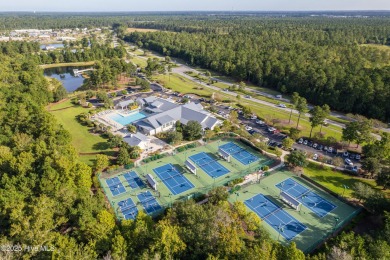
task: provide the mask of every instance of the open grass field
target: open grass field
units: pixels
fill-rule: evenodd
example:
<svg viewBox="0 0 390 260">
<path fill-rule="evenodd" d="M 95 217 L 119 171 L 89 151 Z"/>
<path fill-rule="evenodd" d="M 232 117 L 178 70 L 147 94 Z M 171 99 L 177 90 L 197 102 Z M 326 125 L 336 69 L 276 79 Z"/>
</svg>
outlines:
<svg viewBox="0 0 390 260">
<path fill-rule="evenodd" d="M 54 115 L 58 122 L 71 134 L 72 138 L 72 143 L 79 153 L 103 153 L 109 156 L 113 156 L 114 151 L 108 147 L 107 140 L 98 135 L 90 133 L 88 127 L 82 125 L 76 120 L 76 116 L 84 112 L 88 112 L 88 108 L 84 108 L 80 106 L 74 106 L 68 99 L 68 101 L 54 105 L 50 107 L 50 113 Z M 88 164 L 88 165 L 92 165 L 96 155 L 80 155 L 80 160 Z"/>
<path fill-rule="evenodd" d="M 390 196 L 390 191 L 383 191 L 381 186 L 376 186 L 375 181 L 370 179 L 365 179 L 351 176 L 337 171 L 333 171 L 330 167 L 323 167 L 317 164 L 313 163 L 309 163 L 309 165 L 304 168 L 304 174 L 334 192 L 343 196 L 343 192 L 345 197 L 352 198 L 353 196 L 353 190 L 354 184 L 358 183 L 362 183 L 367 184 L 373 188 L 385 192 L 388 197 Z M 344 184 L 349 188 L 346 188 L 344 194 Z"/>
<path fill-rule="evenodd" d="M 147 65 L 147 59 L 142 58 L 138 56 L 134 56 L 136 57 L 133 57 L 130 59 L 133 63 L 142 68 L 145 68 Z"/>
<path fill-rule="evenodd" d="M 95 64 L 95 61 L 89 61 L 87 62 L 79 62 L 63 63 L 47 64 L 41 65 L 39 66 L 43 69 L 50 68 L 60 67 L 73 66 L 91 66 Z"/>
<path fill-rule="evenodd" d="M 136 195 L 140 193 L 148 190 L 154 194 L 157 198 L 158 203 L 163 207 L 167 207 L 173 202 L 177 200 L 187 199 L 194 196 L 198 196 L 206 193 L 215 187 L 224 185 L 230 181 L 246 175 L 257 170 L 263 166 L 272 164 L 275 161 L 262 155 L 241 143 L 237 143 L 259 158 L 259 160 L 246 165 L 242 164 L 233 157 L 230 163 L 216 156 L 219 146 L 229 142 L 234 141 L 233 138 L 210 142 L 204 146 L 199 146 L 174 155 L 166 157 L 147 163 L 135 168 L 113 175 L 105 173 L 100 176 L 100 181 L 108 199 L 117 213 L 117 217 L 121 219 L 123 216 L 118 213 L 118 202 L 130 197 L 134 201 L 138 200 Z M 161 180 L 152 170 L 171 163 L 186 178 L 194 185 L 194 187 L 179 194 L 173 195 L 169 188 Z M 185 161 L 192 156 L 204 152 L 216 161 L 231 172 L 219 177 L 213 178 L 203 170 L 197 167 L 197 175 L 195 175 L 185 168 Z M 135 189 L 135 190 L 128 186 L 123 174 L 131 171 L 135 171 L 145 184 L 146 182 L 145 174 L 151 174 L 157 182 L 158 193 L 149 188 Z M 107 178 L 118 177 L 127 191 L 114 197 L 109 188 L 106 182 Z M 142 210 L 141 206 L 138 210 Z"/>
<path fill-rule="evenodd" d="M 140 33 L 147 32 L 155 32 L 160 30 L 154 29 L 139 28 L 135 28 L 131 27 L 129 28 L 127 28 L 126 31 L 127 33 L 138 32 L 142 32 Z"/>
<path fill-rule="evenodd" d="M 173 72 L 170 76 L 168 75 L 161 75 L 153 76 L 153 80 L 155 80 L 159 82 L 165 86 L 166 88 L 186 94 L 190 93 L 206 97 L 211 97 L 212 93 L 213 92 L 209 89 L 204 87 L 178 74 L 174 73 Z"/>
<path fill-rule="evenodd" d="M 298 177 L 289 171 L 282 170 L 273 173 L 269 176 L 262 178 L 259 183 L 257 182 L 245 187 L 230 195 L 229 200 L 231 202 L 239 201 L 243 202 L 259 194 L 263 194 L 267 198 L 279 206 L 286 212 L 301 223 L 307 228 L 290 241 L 296 242 L 297 247 L 307 253 L 311 252 L 317 245 L 333 232 L 335 227 L 339 227 L 343 225 L 358 213 L 358 209 L 352 207 L 348 205 L 313 185 Z M 282 201 L 279 195 L 280 191 L 275 185 L 284 181 L 290 178 L 312 191 L 327 201 L 337 206 L 323 217 L 320 217 L 307 207 L 302 205 L 300 211 L 297 211 Z M 269 233 L 273 239 L 281 241 L 284 245 L 290 243 L 273 228 L 265 220 L 261 223 Z M 287 230 L 294 231 L 296 226 L 292 223 L 285 223 L 283 228 L 285 233 Z M 340 219 L 337 223 L 336 217 Z M 248 211 L 251 210 L 247 207 Z"/>
<path fill-rule="evenodd" d="M 246 106 L 249 106 L 255 114 L 271 123 L 275 121 L 275 125 L 287 131 L 290 128 L 296 126 L 298 115 L 293 113 L 290 125 L 288 123 L 290 112 L 282 110 L 266 105 L 257 103 L 253 101 L 241 99 L 239 103 Z M 205 87 L 177 74 L 174 73 L 170 75 L 162 75 L 154 76 L 152 79 L 158 81 L 166 87 L 173 90 L 186 94 L 191 93 L 210 98 L 214 90 Z M 341 139 L 341 128 L 330 124 L 328 127 L 323 127 L 322 131 L 326 137 L 332 136 L 339 140 Z M 309 119 L 302 115 L 299 124 L 302 136 L 309 136 L 311 130 Z M 217 93 L 224 99 L 230 100 L 233 102 L 239 102 L 234 98 L 221 91 Z M 313 130 L 313 134 L 319 130 L 319 126 Z"/>
</svg>

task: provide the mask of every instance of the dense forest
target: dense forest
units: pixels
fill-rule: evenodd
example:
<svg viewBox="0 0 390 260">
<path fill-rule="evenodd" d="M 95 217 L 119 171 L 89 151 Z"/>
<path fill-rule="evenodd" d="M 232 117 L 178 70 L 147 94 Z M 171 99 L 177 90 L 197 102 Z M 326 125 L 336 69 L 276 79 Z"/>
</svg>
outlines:
<svg viewBox="0 0 390 260">
<path fill-rule="evenodd" d="M 257 215 L 247 212 L 243 203 L 227 203 L 227 193 L 222 187 L 209 192 L 209 203 L 198 205 L 193 200 L 176 203 L 161 216 L 154 220 L 140 211 L 135 221 L 118 222 L 100 190 L 94 169 L 79 161 L 77 153 L 71 144 L 71 137 L 44 108 L 51 102 L 58 101 L 66 93 L 59 87 L 53 90 L 38 64 L 49 62 L 100 60 L 97 65 L 98 72 L 91 77 L 97 82 L 103 83 L 112 80 L 110 76 L 120 72 L 133 73 L 135 68 L 122 62 L 123 49 L 109 49 L 102 45 L 87 57 L 82 57 L 83 53 L 72 52 L 70 48 L 53 54 L 38 54 L 39 47 L 37 43 L 13 42 L 0 44 L 0 259 L 209 259 L 283 259 L 288 260 L 311 259 L 315 260 L 336 259 L 390 259 L 390 215 L 384 211 L 389 203 L 380 192 L 369 192 L 365 188 L 359 197 L 370 212 L 380 216 L 381 229 L 364 234 L 358 234 L 349 231 L 334 238 L 312 256 L 306 256 L 292 243 L 284 246 L 270 238 Z M 199 19 L 199 25 L 191 18 L 168 18 L 165 26 L 163 22 L 141 25 L 177 32 L 161 32 L 129 35 L 126 40 L 135 41 L 138 45 L 160 51 L 166 55 L 182 57 L 193 63 L 217 70 L 236 77 L 279 89 L 284 92 L 297 91 L 312 99 L 318 96 L 317 103 L 326 102 L 330 91 L 336 99 L 335 103 L 327 102 L 335 108 L 343 102 L 351 109 L 357 109 L 356 100 L 363 100 L 366 110 L 378 105 L 376 117 L 388 118 L 389 106 L 385 101 L 389 98 L 389 68 L 384 65 L 388 60 L 383 51 L 359 46 L 363 43 L 388 44 L 388 24 L 385 19 L 379 28 L 375 19 L 365 21 L 358 19 L 355 31 L 345 25 L 318 18 L 318 24 L 332 23 L 327 32 L 320 33 L 311 22 L 305 22 L 305 26 L 291 18 L 291 27 L 286 29 L 272 18 L 254 22 L 252 18 L 237 18 L 231 22 L 213 18 L 215 25 L 206 19 Z M 101 17 L 90 18 L 97 23 L 110 25 L 124 18 L 105 20 Z M 80 16 L 74 26 L 93 26 L 89 19 Z M 347 82 L 351 100 L 338 98 L 336 94 L 346 93 L 343 84 Z M 59 28 L 68 27 L 71 23 L 65 19 L 53 24 Z M 29 27 L 35 24 L 25 25 L 22 17 L 12 17 L 21 26 Z M 26 246 L 44 246 L 46 250 L 34 250 Z M 42 19 L 42 24 L 49 26 L 47 21 L 54 22 L 49 19 Z M 247 71 L 250 63 L 256 70 Z M 246 22 L 255 26 L 243 28 Z M 354 65 L 359 73 L 351 73 Z M 3 27 L 16 28 L 8 23 Z M 300 86 L 291 80 L 300 80 Z M 378 94 L 371 94 L 378 90 L 384 91 Z"/>
<path fill-rule="evenodd" d="M 223 190 L 215 191 L 209 204 L 197 205 L 192 201 L 177 204 L 158 221 L 154 221 L 150 216 L 140 213 L 135 221 L 116 222 L 114 211 L 106 206 L 103 194 L 99 189 L 99 184 L 90 167 L 79 161 L 75 149 L 70 145 L 71 137 L 44 108 L 49 103 L 55 100 L 54 94 L 33 56 L 19 54 L 17 50 L 24 44 L 11 44 L 0 55 L 0 233 L 0 259 L 18 259 L 22 258 L 47 259 L 96 259 L 104 257 L 108 259 L 167 259 L 180 258 L 184 259 L 233 258 L 258 259 L 259 254 L 271 259 L 304 259 L 304 254 L 293 245 L 283 246 L 269 238 L 256 215 L 247 213 L 243 204 L 238 204 L 233 207 L 226 202 L 227 194 Z M 27 246 L 40 248 L 34 250 Z"/>
<path fill-rule="evenodd" d="M 320 105 L 327 104 L 333 109 L 345 112 L 355 113 L 382 120 L 390 120 L 390 49 L 379 48 L 367 44 L 390 45 L 390 19 L 349 19 L 297 18 L 275 19 L 268 18 L 256 19 L 241 18 L 243 19 L 190 21 L 159 23 L 142 23 L 146 27 L 175 31 L 176 33 L 167 31 L 143 33 L 135 32 L 124 38 L 140 46 L 159 52 L 165 55 L 182 58 L 192 65 L 198 65 L 233 77 L 239 80 L 246 80 L 265 87 L 273 88 L 285 93 L 297 92 L 308 99 L 311 103 Z"/>
</svg>

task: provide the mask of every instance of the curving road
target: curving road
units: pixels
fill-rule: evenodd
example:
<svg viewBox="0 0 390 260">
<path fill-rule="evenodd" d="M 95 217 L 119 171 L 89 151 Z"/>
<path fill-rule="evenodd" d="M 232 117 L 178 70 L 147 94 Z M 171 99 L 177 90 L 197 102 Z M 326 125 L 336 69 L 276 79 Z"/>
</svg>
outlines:
<svg viewBox="0 0 390 260">
<path fill-rule="evenodd" d="M 172 72 L 180 75 L 207 88 L 217 91 L 219 91 L 222 89 L 211 85 L 207 85 L 207 84 L 192 77 L 186 74 L 187 71 L 191 71 L 197 74 L 200 72 L 193 68 L 178 62 L 174 58 L 173 60 L 177 66 L 177 67 L 172 68 Z M 242 99 L 249 100 L 253 102 L 269 106 L 277 110 L 283 110 L 290 113 L 291 109 L 289 108 L 284 108 L 278 107 L 273 103 L 258 99 L 254 98 L 245 98 L 243 95 Z M 275 98 L 271 95 L 248 87 L 244 90 L 270 98 Z M 350 118 L 343 114 L 338 112 L 332 111 L 330 115 L 344 120 L 354 121 Z M 327 119 L 328 124 L 344 128 L 345 124 L 341 123 L 331 120 Z M 229 92 L 224 92 L 224 94 L 236 97 L 238 94 L 234 92 L 228 91 Z M 233 85 L 232 83 L 218 79 L 214 79 L 229 86 Z M 381 128 L 379 129 L 386 132 L 390 132 L 390 128 Z M 376 134 L 372 134 L 375 138 L 380 139 L 380 136 Z M 293 109 L 292 111 L 294 114 L 298 114 L 297 110 Z M 147 57 L 141 56 L 137 56 L 143 59 L 147 59 Z M 287 98 L 282 100 L 286 102 L 290 102 Z M 162 56 L 155 54 L 153 55 L 162 58 Z M 312 105 L 308 105 L 309 109 L 313 107 Z M 307 118 L 309 115 L 307 112 L 306 114 Z"/>
</svg>

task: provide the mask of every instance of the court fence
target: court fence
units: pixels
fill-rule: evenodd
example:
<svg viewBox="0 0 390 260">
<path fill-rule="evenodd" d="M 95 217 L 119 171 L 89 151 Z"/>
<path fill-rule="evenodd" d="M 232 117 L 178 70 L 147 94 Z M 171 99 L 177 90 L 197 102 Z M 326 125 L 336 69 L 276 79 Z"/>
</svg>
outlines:
<svg viewBox="0 0 390 260">
<path fill-rule="evenodd" d="M 127 170 L 129 170 L 135 167 L 136 166 L 132 163 L 127 165 L 121 166 L 116 166 L 106 170 L 106 171 L 98 173 L 98 175 L 105 179 L 117 174 L 123 172 Z"/>
<path fill-rule="evenodd" d="M 305 254 L 311 253 L 322 246 L 326 241 L 332 237 L 336 236 L 340 231 L 344 229 L 344 227 L 350 223 L 362 210 L 363 208 L 360 207 L 355 210 L 349 217 L 340 222 L 335 222 L 335 224 L 334 228 L 330 230 L 319 240 L 304 251 Z"/>
<path fill-rule="evenodd" d="M 315 186 L 321 189 L 347 204 L 352 207 L 357 208 L 359 208 L 359 206 L 358 206 L 347 199 L 339 194 L 333 191 L 321 184 L 317 182 L 311 178 L 301 173 L 300 176 L 303 179 Z"/>
<path fill-rule="evenodd" d="M 106 193 L 105 197 L 109 203 L 115 215 L 117 220 L 121 219 L 120 218 L 119 214 L 118 213 L 113 204 L 113 201 L 110 201 L 107 195 L 108 194 L 106 188 L 105 190 L 102 182 L 101 173 L 98 173 L 98 177 L 97 175 L 100 184 L 100 188 L 104 191 L 105 195 Z"/>
</svg>

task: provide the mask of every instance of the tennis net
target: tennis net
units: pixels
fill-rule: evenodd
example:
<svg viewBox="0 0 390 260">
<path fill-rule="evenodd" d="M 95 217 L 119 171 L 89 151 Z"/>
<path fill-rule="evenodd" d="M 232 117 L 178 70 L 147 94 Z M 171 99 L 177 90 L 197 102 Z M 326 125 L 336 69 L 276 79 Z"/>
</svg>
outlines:
<svg viewBox="0 0 390 260">
<path fill-rule="evenodd" d="M 310 189 L 306 191 L 302 194 L 298 196 L 298 199 L 300 199 L 305 196 L 312 191 Z"/>
<path fill-rule="evenodd" d="M 164 179 L 161 180 L 163 181 L 167 181 L 168 180 L 176 177 L 181 176 L 181 173 L 178 173 L 178 174 L 170 176 Z"/>
<path fill-rule="evenodd" d="M 117 186 L 122 183 L 121 182 L 119 179 L 120 178 L 110 178 L 112 179 L 107 179 L 106 182 L 110 188 L 115 187 L 113 186 Z M 108 184 L 108 181 L 111 181 L 111 184 Z"/>
<path fill-rule="evenodd" d="M 132 204 L 134 205 L 132 205 L 125 207 L 121 207 L 121 210 L 124 215 L 126 213 L 124 212 L 130 211 L 128 212 L 132 212 L 132 209 L 137 207 L 135 206 L 137 205 Z M 126 214 L 128 214 L 127 212 Z"/>
<path fill-rule="evenodd" d="M 232 156 L 234 154 L 240 153 L 244 151 L 246 151 L 246 149 L 242 148 L 238 146 L 237 145 L 238 149 L 233 149 L 235 150 L 231 152 Z"/>
<path fill-rule="evenodd" d="M 277 208 L 277 209 L 269 213 L 265 216 L 264 215 L 263 219 L 266 219 L 272 215 L 273 215 L 282 210 L 282 208 Z"/>
<path fill-rule="evenodd" d="M 155 199 L 152 195 L 151 198 L 149 198 L 140 202 L 143 204 L 147 204 L 151 201 L 155 201 Z"/>
<path fill-rule="evenodd" d="M 206 162 L 202 164 L 201 164 L 197 162 L 198 166 L 201 167 L 208 165 L 212 163 L 216 162 L 216 160 L 210 160 Z"/>
</svg>

